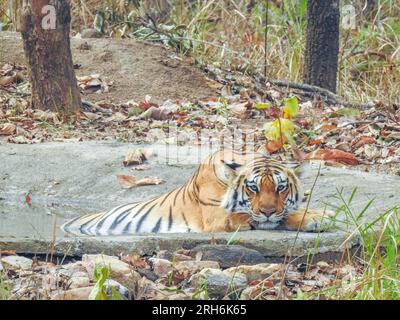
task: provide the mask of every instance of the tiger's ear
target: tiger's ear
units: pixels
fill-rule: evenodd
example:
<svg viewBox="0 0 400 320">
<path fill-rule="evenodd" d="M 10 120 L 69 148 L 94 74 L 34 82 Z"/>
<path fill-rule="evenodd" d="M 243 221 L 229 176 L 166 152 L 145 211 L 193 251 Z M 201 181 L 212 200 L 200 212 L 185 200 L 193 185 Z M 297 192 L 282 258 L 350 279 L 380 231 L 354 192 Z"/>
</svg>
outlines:
<svg viewBox="0 0 400 320">
<path fill-rule="evenodd" d="M 293 162 L 285 163 L 285 166 L 288 168 L 292 169 L 296 175 L 296 176 L 300 178 L 301 177 L 307 172 L 310 170 L 310 163 L 307 161 L 304 161 L 300 162 Z"/>
<path fill-rule="evenodd" d="M 227 161 L 221 160 L 221 164 L 218 169 L 217 172 L 218 177 L 225 182 L 229 182 L 234 180 L 237 176 L 237 169 L 243 166 L 233 161 Z"/>
</svg>

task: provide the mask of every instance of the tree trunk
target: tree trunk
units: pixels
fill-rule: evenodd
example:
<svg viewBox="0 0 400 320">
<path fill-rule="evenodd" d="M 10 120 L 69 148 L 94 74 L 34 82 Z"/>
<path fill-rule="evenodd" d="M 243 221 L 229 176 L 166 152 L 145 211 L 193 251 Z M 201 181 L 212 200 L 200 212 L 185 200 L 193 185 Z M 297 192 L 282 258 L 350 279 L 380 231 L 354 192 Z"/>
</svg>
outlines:
<svg viewBox="0 0 400 320">
<path fill-rule="evenodd" d="M 21 22 L 21 30 L 23 39 L 25 55 L 27 60 L 30 74 L 32 94 L 31 102 L 33 108 L 42 109 L 42 110 L 49 109 L 53 111 L 65 113 L 72 113 L 80 109 L 81 99 L 73 66 L 69 35 L 71 18 L 70 11 L 70 0 L 28 0 L 24 5 Z"/>
<path fill-rule="evenodd" d="M 307 36 L 304 73 L 304 83 L 317 86 L 330 90 L 332 93 L 336 93 L 337 74 L 338 64 L 339 40 L 339 31 L 340 15 L 339 0 L 326 0 L 322 1 L 312 0 L 308 0 L 308 17 Z"/>
<path fill-rule="evenodd" d="M 8 4 L 10 15 L 11 13 L 11 18 L 13 26 L 13 31 L 21 31 L 21 15 L 23 3 L 23 0 L 8 0 Z"/>
</svg>

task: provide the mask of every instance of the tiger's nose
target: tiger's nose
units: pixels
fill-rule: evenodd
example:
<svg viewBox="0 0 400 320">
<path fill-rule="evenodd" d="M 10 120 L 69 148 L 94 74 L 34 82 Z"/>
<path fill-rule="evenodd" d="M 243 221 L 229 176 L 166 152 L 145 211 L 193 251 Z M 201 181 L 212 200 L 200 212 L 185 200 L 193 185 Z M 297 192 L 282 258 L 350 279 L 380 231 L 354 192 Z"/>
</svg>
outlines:
<svg viewBox="0 0 400 320">
<path fill-rule="evenodd" d="M 274 209 L 261 209 L 259 210 L 261 214 L 266 215 L 264 216 L 269 217 L 277 211 Z"/>
</svg>

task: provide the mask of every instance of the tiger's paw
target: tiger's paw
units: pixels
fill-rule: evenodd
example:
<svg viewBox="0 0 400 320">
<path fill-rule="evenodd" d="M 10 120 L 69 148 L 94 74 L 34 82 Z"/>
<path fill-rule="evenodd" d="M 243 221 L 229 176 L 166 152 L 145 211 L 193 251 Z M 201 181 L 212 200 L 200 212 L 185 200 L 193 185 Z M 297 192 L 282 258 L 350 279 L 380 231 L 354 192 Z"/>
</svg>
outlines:
<svg viewBox="0 0 400 320">
<path fill-rule="evenodd" d="M 240 213 L 234 213 L 229 215 L 226 219 L 225 224 L 225 231 L 228 232 L 234 232 L 238 230 L 241 231 L 251 230 L 252 229 L 251 222 L 252 221 L 249 215 L 248 214 Z"/>
<path fill-rule="evenodd" d="M 298 230 L 306 232 L 319 232 L 328 231 L 332 227 L 332 223 L 330 217 L 332 217 L 336 214 L 330 210 L 323 211 L 315 210 L 308 210 L 303 220 L 304 210 L 303 209 L 289 215 L 284 223 L 287 229 L 296 231 Z"/>
</svg>

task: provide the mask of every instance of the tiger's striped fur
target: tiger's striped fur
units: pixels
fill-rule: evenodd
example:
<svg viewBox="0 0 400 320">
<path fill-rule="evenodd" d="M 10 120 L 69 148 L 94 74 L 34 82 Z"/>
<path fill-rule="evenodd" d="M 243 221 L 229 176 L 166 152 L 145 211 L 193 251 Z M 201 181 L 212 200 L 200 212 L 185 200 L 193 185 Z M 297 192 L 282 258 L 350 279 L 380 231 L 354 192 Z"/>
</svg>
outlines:
<svg viewBox="0 0 400 320">
<path fill-rule="evenodd" d="M 283 222 L 288 221 L 287 229 L 296 229 L 299 225 L 299 219 L 288 219 L 288 215 L 296 211 L 299 198 L 298 179 L 292 170 L 263 154 L 255 153 L 240 154 L 233 151 L 218 151 L 209 157 L 200 165 L 187 183 L 165 194 L 150 200 L 122 205 L 103 213 L 91 214 L 71 220 L 63 225 L 62 229 L 68 233 L 92 235 L 118 235 L 140 233 L 214 232 L 244 230 L 252 228 L 263 229 L 273 229 L 277 227 Z"/>
</svg>

